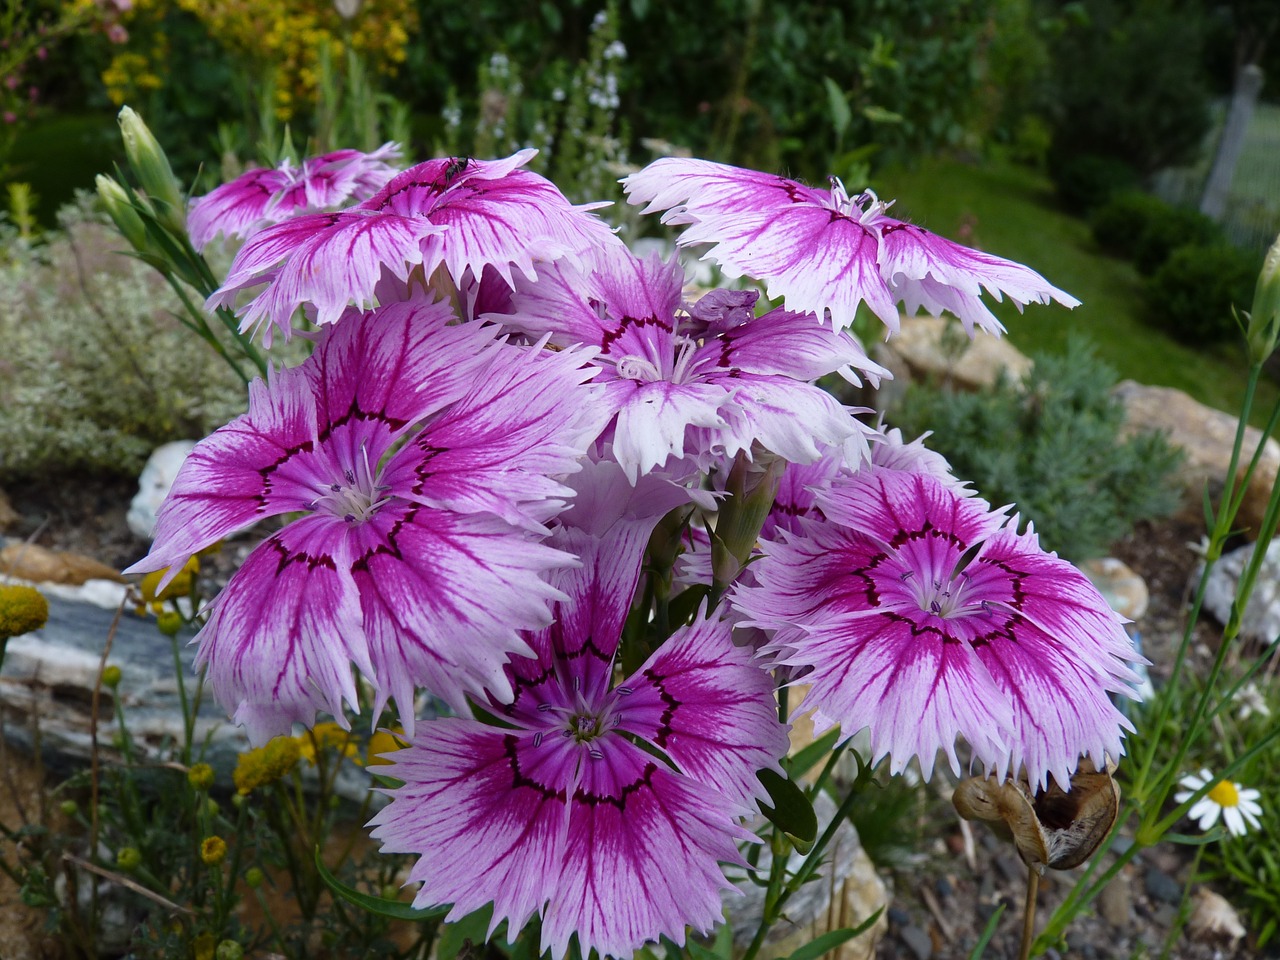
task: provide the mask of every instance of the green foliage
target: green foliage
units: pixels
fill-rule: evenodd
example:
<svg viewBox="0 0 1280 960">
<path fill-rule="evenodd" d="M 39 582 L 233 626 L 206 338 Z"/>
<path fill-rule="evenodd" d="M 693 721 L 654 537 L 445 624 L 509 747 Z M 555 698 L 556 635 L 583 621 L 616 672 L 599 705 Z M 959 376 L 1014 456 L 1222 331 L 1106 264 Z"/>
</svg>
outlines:
<svg viewBox="0 0 1280 960">
<path fill-rule="evenodd" d="M 121 243 L 85 202 L 64 212 L 62 231 L 50 234 L 45 245 L 34 247 L 11 235 L 0 237 L 0 341 L 6 346 L 0 360 L 0 478 L 29 477 L 76 473 L 135 474 L 156 444 L 176 439 L 200 437 L 241 410 L 244 392 L 228 372 L 171 317 L 178 304 L 146 265 L 113 252 Z"/>
<path fill-rule="evenodd" d="M 1143 176 L 1194 157 L 1209 127 L 1208 90 L 1200 63 L 1205 26 L 1205 7 L 1187 2 L 1171 4 L 1154 0 L 1087 0 L 1074 6 L 1083 12 L 1082 21 L 1063 31 L 1052 45 L 1054 65 L 1054 154 L 1062 154 L 1050 170 L 1071 171 L 1065 158 L 1090 156 L 1123 162 Z"/>
<path fill-rule="evenodd" d="M 1150 279 L 1146 288 L 1147 318 L 1150 324 L 1185 342 L 1195 344 L 1212 343 L 1230 338 L 1239 331 L 1232 312 L 1233 307 L 1244 309 L 1250 302 L 1260 259 L 1221 241 L 1213 244 L 1189 244 L 1176 249 Z"/>
<path fill-rule="evenodd" d="M 1166 261 L 1174 249 L 1187 244 L 1209 244 L 1220 238 L 1220 230 L 1211 219 L 1195 210 L 1173 206 L 1154 196 L 1138 191 L 1128 191 L 1115 195 L 1091 217 L 1093 235 L 1101 248 L 1116 256 L 1132 260 L 1142 274 L 1151 275 Z"/>
<path fill-rule="evenodd" d="M 1138 176 L 1134 168 L 1123 159 L 1087 153 L 1074 153 L 1058 148 L 1057 141 L 1052 141 L 1047 158 L 1047 168 L 1060 200 L 1067 208 L 1085 213 L 1109 201 L 1116 192 L 1135 190 L 1138 183 Z"/>
<path fill-rule="evenodd" d="M 1032 522 L 1043 546 L 1074 562 L 1102 555 L 1139 520 L 1168 513 L 1178 502 L 1169 478 L 1182 455 L 1159 434 L 1146 433 L 1120 439 L 1124 408 L 1108 394 L 1115 381 L 1115 371 L 1097 359 L 1092 347 L 1077 339 L 1070 342 L 1064 355 L 1037 355 L 1034 369 L 1018 384 L 1003 378 L 992 390 L 967 394 L 932 385 L 913 385 L 890 419 L 909 436 L 933 429 L 930 445 L 949 460 L 956 475 L 974 484 L 979 494 L 994 504 L 1015 503 L 1023 521 Z"/>
</svg>

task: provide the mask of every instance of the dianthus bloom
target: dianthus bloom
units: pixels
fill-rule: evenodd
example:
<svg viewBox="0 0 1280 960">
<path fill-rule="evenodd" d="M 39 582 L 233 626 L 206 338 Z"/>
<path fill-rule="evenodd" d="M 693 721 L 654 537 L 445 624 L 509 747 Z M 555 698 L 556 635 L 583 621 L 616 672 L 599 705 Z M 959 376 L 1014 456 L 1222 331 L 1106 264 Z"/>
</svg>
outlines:
<svg viewBox="0 0 1280 960">
<path fill-rule="evenodd" d="M 1025 266 L 958 245 L 919 227 L 885 216 L 886 204 L 869 191 L 851 197 L 834 177 L 829 190 L 819 190 L 782 177 L 698 159 L 662 158 L 624 180 L 629 203 L 646 205 L 644 213 L 665 209 L 664 222 L 689 225 L 677 242 L 682 245 L 713 244 L 704 257 L 718 263 L 729 277 L 747 275 L 767 282 L 770 298 L 784 297 L 790 310 L 829 316 L 836 329 L 851 325 L 859 304 L 865 302 L 892 334 L 900 327 L 896 303 L 901 300 L 909 314 L 923 308 L 935 315 L 946 309 L 960 318 L 971 335 L 975 326 L 998 333 L 1004 328 L 980 299 L 983 287 L 998 299 L 1005 294 L 1017 305 L 1054 300 L 1072 308 L 1080 303 Z"/>
<path fill-rule="evenodd" d="M 809 671 L 802 681 L 811 687 L 799 710 L 815 709 L 819 729 L 838 723 L 849 734 L 868 727 L 874 763 L 888 753 L 895 773 L 917 756 L 927 777 L 940 748 L 958 773 L 955 739 L 963 735 L 981 764 L 1000 773 L 1024 767 L 1030 783 L 1067 782 L 1081 755 L 1089 755 L 1098 766 L 1122 753 L 1121 728 L 1133 729 L 1106 696 L 1111 691 L 1131 696 L 1137 677 L 1128 664 L 1138 659 L 1120 621 L 1087 579 L 1068 563 L 1041 550 L 1033 532 L 1017 533 L 1016 522 L 932 475 L 872 467 L 836 480 L 815 498 L 823 520 L 798 519 L 798 532 L 764 545 L 765 558 L 752 567 L 757 585 L 739 588 L 733 602 L 757 625 L 775 631 L 772 648 L 780 664 Z"/>
<path fill-rule="evenodd" d="M 1207 831 L 1215 825 L 1220 817 L 1229 833 L 1236 836 L 1243 836 L 1251 829 L 1260 829 L 1262 808 L 1258 801 L 1261 795 L 1257 789 L 1244 789 L 1240 784 L 1225 780 L 1216 781 L 1208 769 L 1201 769 L 1199 776 L 1190 774 L 1180 778 L 1179 783 L 1184 789 L 1175 794 L 1174 801 L 1180 804 L 1190 799 L 1192 795 L 1212 783 L 1213 787 L 1189 809 L 1188 815 L 1191 819 L 1196 820 L 1201 831 Z"/>
<path fill-rule="evenodd" d="M 191 202 L 186 225 L 194 248 L 201 251 L 218 236 L 246 238 L 268 225 L 282 221 L 297 214 L 318 211 L 369 198 L 397 174 L 393 164 L 400 156 L 400 146 L 389 142 L 371 153 L 345 149 L 306 159 L 298 166 L 286 159 L 276 168 L 254 168 Z"/>
<path fill-rule="evenodd" d="M 777 766 L 788 744 L 785 729 L 777 720 L 771 680 L 731 638 L 729 625 L 701 615 L 674 633 L 631 677 L 612 685 L 620 635 L 639 577 L 641 556 L 659 510 L 635 510 L 638 501 L 670 501 L 673 488 L 645 478 L 630 497 L 617 466 L 599 465 L 577 520 L 586 526 L 560 529 L 556 540 L 582 558 L 582 568 L 558 573 L 556 581 L 568 598 L 557 605 L 554 625 L 526 636 L 537 658 L 512 660 L 507 669 L 515 696 L 509 705 L 490 704 L 502 726 L 457 717 L 423 723 L 412 745 L 396 753 L 388 774 L 405 782 L 374 822 L 385 851 L 421 854 L 409 878 L 422 883 L 415 904 L 452 903 L 451 921 L 493 902 L 491 930 L 503 921 L 515 932 L 536 913 L 542 917 L 542 950 L 561 957 L 575 934 L 582 951 L 622 957 L 663 935 L 683 945 L 687 925 L 706 932 L 723 919 L 720 890 L 729 886 L 718 862 L 743 864 L 735 843 L 751 837 L 739 823 L 764 795 L 756 771 Z M 603 513 L 610 515 L 604 538 L 595 536 Z"/>
<path fill-rule="evenodd" d="M 467 694 L 511 696 L 501 665 L 507 655 L 529 652 L 517 632 L 547 623 L 547 602 L 558 595 L 540 575 L 572 559 L 539 543 L 543 523 L 563 506 L 558 475 L 568 474 L 601 427 L 578 352 L 523 348 L 494 340 L 495 329 L 477 323 L 450 325 L 455 315 L 446 304 L 417 301 L 351 314 L 326 330 L 309 359 L 251 387 L 249 411 L 197 445 L 183 465 L 159 514 L 153 551 L 127 572 L 181 568 L 187 557 L 213 542 L 266 517 L 303 513 L 256 547 L 215 600 L 196 640 L 215 695 L 257 742 L 288 731 L 294 721 L 310 726 L 321 709 L 342 720 L 342 701 L 358 706 L 352 664 L 371 681 L 376 692 L 375 717 L 389 698 L 396 701 L 405 730 L 412 731 L 414 687 L 423 686 L 461 708 Z"/>
<path fill-rule="evenodd" d="M 514 271 L 535 279 L 535 264 L 582 255 L 586 250 L 620 243 L 604 222 L 569 202 L 549 180 L 522 168 L 537 151 L 525 150 L 503 160 L 439 159 L 423 162 L 400 173 L 370 199 L 340 212 L 299 216 L 263 230 L 244 245 L 236 256 L 223 286 L 210 297 L 207 306 L 233 306 L 240 291 L 266 282 L 269 286 L 242 308 L 242 331 L 270 322 L 288 336 L 291 316 L 303 303 L 315 309 L 314 321 L 322 325 L 335 322 L 350 302 L 361 308 L 373 305 L 376 287 L 385 274 L 403 282 L 419 267 L 425 283 L 442 264 L 458 288 L 483 277 L 487 267 L 511 287 Z"/>
<path fill-rule="evenodd" d="M 853 457 L 866 450 L 865 428 L 827 392 L 811 382 L 824 375 L 838 372 L 857 383 L 859 372 L 877 381 L 888 372 L 870 360 L 851 335 L 818 326 L 810 317 L 779 309 L 754 317 L 755 293 L 715 291 L 685 311 L 680 311 L 683 274 L 678 264 L 637 258 L 622 250 L 601 253 L 590 271 L 559 264 L 543 272 L 536 282 L 520 281 L 511 299 L 511 313 L 492 317 L 526 333 L 549 336 L 556 346 L 586 344 L 597 349 L 589 363 L 600 368 L 603 404 L 614 423 L 613 454 L 632 480 L 672 458 L 693 457 L 704 469 L 717 459 L 728 460 L 757 444 L 788 460 L 809 462 L 819 457 L 822 445 L 849 443 Z"/>
</svg>

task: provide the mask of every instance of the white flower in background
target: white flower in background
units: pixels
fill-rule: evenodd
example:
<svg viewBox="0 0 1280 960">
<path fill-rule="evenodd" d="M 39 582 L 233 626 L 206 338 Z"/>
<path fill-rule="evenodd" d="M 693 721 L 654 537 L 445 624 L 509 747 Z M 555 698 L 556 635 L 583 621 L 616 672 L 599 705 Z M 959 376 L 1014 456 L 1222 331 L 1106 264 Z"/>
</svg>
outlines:
<svg viewBox="0 0 1280 960">
<path fill-rule="evenodd" d="M 1201 831 L 1208 831 L 1221 816 L 1228 831 L 1235 836 L 1242 836 L 1250 829 L 1259 829 L 1262 809 L 1258 801 L 1261 793 L 1255 789 L 1242 789 L 1240 784 L 1221 779 L 1188 811 L 1188 815 L 1197 822 Z M 1199 775 L 1185 775 L 1178 782 L 1185 789 L 1175 794 L 1175 802 L 1182 803 L 1215 779 L 1208 769 L 1202 769 Z"/>
<path fill-rule="evenodd" d="M 1237 692 L 1235 699 L 1238 704 L 1237 718 L 1240 722 L 1244 722 L 1252 716 L 1269 717 L 1271 712 L 1265 695 L 1259 688 L 1256 683 L 1250 682 Z"/>
</svg>

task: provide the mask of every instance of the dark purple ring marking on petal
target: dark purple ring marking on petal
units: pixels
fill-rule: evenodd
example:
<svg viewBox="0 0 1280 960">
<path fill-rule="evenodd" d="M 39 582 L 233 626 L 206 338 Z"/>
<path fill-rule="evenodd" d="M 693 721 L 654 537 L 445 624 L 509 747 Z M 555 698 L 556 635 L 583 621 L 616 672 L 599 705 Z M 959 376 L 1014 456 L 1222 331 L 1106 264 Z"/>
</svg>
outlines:
<svg viewBox="0 0 1280 960">
<path fill-rule="evenodd" d="M 651 667 L 642 673 L 652 683 L 665 707 L 657 723 L 657 731 L 651 741 L 657 746 L 665 748 L 668 739 L 675 732 L 670 723 L 679 707 L 684 704 L 665 689 L 664 682 L 670 675 L 665 676 L 658 673 Z"/>
<path fill-rule="evenodd" d="M 262 479 L 262 489 L 251 497 L 258 502 L 257 513 L 266 509 L 272 485 L 271 477 L 273 473 L 299 453 L 310 453 L 314 451 L 316 441 L 308 439 L 286 449 L 274 462 L 256 469 Z"/>
<path fill-rule="evenodd" d="M 909 542 L 932 537 L 939 538 L 946 542 L 963 550 L 967 549 L 968 545 L 966 541 L 953 532 L 940 530 L 930 521 L 926 520 L 920 530 L 900 530 L 889 543 L 890 547 L 899 548 Z"/>
<path fill-rule="evenodd" d="M 512 773 L 512 788 L 528 787 L 546 799 L 557 800 L 562 803 L 566 801 L 566 795 L 564 789 L 553 789 L 523 773 L 521 769 L 518 748 L 521 737 L 517 735 L 509 734 L 503 737 L 503 748 L 510 765 Z"/>
<path fill-rule="evenodd" d="M 656 316 L 635 317 L 629 315 L 621 317 L 617 330 L 604 331 L 601 342 L 601 354 L 608 354 L 612 345 L 631 327 L 642 328 L 649 326 L 655 326 L 667 333 L 674 333 L 674 323 L 670 321 L 665 321 Z M 589 304 L 596 307 L 597 301 L 589 299 Z"/>
</svg>

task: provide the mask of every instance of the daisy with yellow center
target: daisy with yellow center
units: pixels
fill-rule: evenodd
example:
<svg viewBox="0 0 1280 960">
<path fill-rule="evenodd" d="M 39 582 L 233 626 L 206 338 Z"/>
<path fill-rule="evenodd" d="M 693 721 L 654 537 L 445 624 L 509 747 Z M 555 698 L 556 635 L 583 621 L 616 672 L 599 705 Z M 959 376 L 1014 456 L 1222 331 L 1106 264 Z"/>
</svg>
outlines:
<svg viewBox="0 0 1280 960">
<path fill-rule="evenodd" d="M 1186 775 L 1179 780 L 1179 785 L 1186 789 L 1175 794 L 1174 801 L 1181 804 L 1208 784 L 1214 784 L 1207 794 L 1190 808 L 1188 815 L 1197 822 L 1201 831 L 1208 831 L 1221 817 L 1227 830 L 1233 835 L 1242 836 L 1250 829 L 1259 829 L 1262 809 L 1259 803 L 1260 793 L 1257 789 L 1243 789 L 1240 784 L 1224 780 L 1216 781 L 1208 769 L 1202 769 L 1199 775 Z"/>
</svg>

